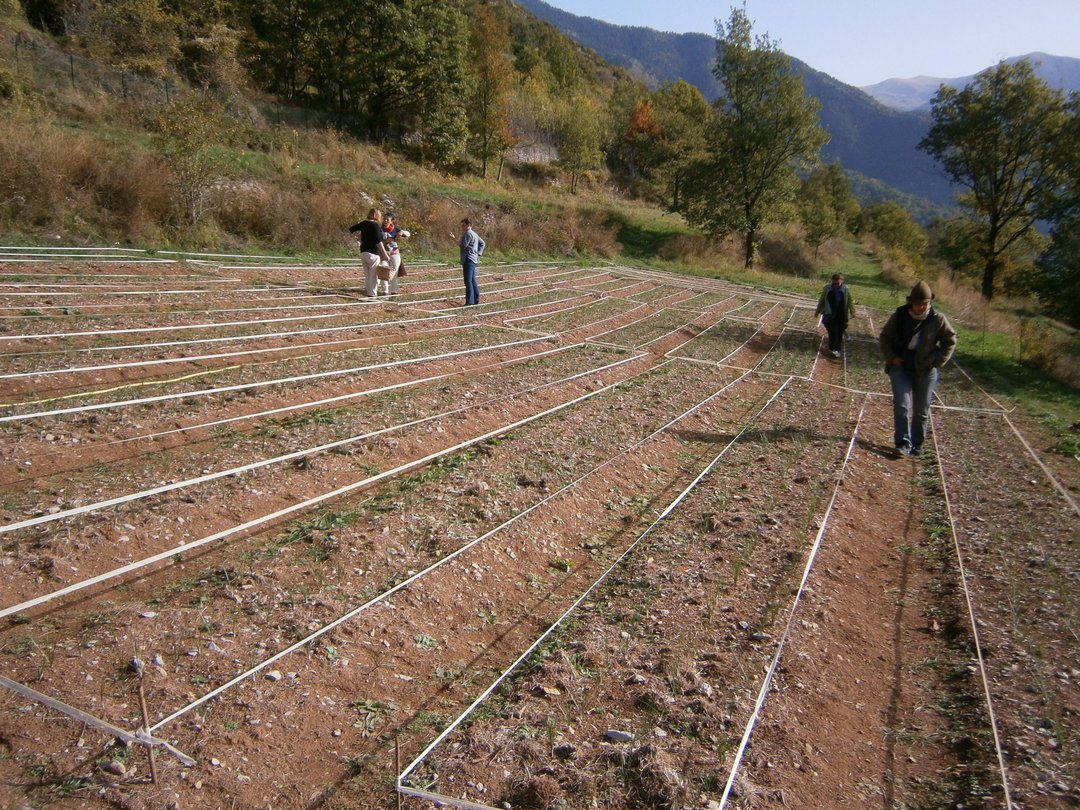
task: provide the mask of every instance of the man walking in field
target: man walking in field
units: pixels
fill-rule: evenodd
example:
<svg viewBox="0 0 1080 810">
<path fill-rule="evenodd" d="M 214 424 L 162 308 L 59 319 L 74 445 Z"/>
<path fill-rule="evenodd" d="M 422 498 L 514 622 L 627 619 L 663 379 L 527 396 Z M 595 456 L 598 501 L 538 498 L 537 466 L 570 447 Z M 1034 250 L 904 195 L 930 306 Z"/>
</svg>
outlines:
<svg viewBox="0 0 1080 810">
<path fill-rule="evenodd" d="M 957 340 L 957 334 L 946 317 L 932 308 L 933 294 L 926 281 L 920 281 L 913 287 L 905 305 L 900 307 L 891 315 L 880 334 L 879 341 L 892 386 L 894 419 L 894 444 L 899 454 L 916 456 L 921 453 L 928 427 L 930 404 L 939 379 L 939 370 L 952 358 Z"/>
<path fill-rule="evenodd" d="M 834 358 L 839 358 L 842 352 L 844 336 L 850 319 L 854 314 L 854 302 L 842 275 L 834 274 L 830 283 L 825 286 L 820 296 L 816 311 L 827 331 L 829 339 L 829 351 Z"/>
</svg>

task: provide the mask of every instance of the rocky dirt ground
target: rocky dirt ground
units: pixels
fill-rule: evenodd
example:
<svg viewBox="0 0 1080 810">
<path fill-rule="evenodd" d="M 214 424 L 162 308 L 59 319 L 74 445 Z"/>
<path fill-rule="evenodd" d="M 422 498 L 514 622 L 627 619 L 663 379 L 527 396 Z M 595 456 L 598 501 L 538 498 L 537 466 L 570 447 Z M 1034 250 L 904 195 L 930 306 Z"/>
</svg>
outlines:
<svg viewBox="0 0 1080 810">
<path fill-rule="evenodd" d="M 1077 602 L 1080 470 L 1073 459 L 1051 454 L 1037 424 L 988 394 L 958 365 L 946 370 L 933 416 L 933 452 L 916 460 L 891 454 L 891 407 L 873 338 L 887 313 L 860 311 L 841 361 L 824 354 L 810 299 L 631 268 L 528 264 L 481 267 L 481 305 L 464 307 L 459 269 L 416 263 L 395 298 L 364 299 L 355 269 L 209 257 L 126 257 L 105 252 L 95 257 L 11 256 L 0 267 L 0 567 L 0 807 L 166 808 L 611 808 L 1074 807 L 1080 804 L 1080 624 Z"/>
</svg>

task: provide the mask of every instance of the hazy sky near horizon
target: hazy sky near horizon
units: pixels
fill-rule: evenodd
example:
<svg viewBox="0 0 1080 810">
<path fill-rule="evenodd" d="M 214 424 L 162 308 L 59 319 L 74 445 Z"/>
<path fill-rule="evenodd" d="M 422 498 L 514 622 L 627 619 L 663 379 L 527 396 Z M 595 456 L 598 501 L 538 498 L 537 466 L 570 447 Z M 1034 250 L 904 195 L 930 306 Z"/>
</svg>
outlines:
<svg viewBox="0 0 1080 810">
<path fill-rule="evenodd" d="M 1080 58 L 1080 0 L 912 0 L 905 4 L 885 4 L 864 0 L 745 0 L 755 35 L 766 34 L 787 54 L 852 86 L 866 86 L 891 78 L 910 78 L 921 75 L 945 79 L 973 75 L 1005 58 L 1037 52 Z M 618 25 L 640 26 L 678 33 L 695 32 L 716 35 L 715 20 L 727 21 L 735 1 L 675 0 L 667 4 L 644 0 L 545 0 L 548 4 L 578 16 L 590 17 Z"/>
</svg>

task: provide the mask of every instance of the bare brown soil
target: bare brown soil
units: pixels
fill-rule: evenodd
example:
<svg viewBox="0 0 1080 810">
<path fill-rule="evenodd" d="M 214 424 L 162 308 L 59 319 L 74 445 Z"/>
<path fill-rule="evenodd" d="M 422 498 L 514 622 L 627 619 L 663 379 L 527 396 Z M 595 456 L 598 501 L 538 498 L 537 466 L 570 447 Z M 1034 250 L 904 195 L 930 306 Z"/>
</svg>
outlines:
<svg viewBox="0 0 1080 810">
<path fill-rule="evenodd" d="M 957 367 L 946 370 L 934 419 L 934 451 L 916 460 L 891 454 L 891 409 L 873 338 L 883 313 L 860 313 L 841 361 L 823 355 L 811 300 L 641 270 L 531 265 L 481 268 L 482 305 L 463 307 L 458 270 L 413 265 L 396 299 L 365 300 L 347 269 L 96 262 L 0 265 L 0 568 L 0 807 L 251 808 L 508 807 L 512 808 L 1071 807 L 1080 803 L 1080 620 L 1076 601 L 1080 476 L 1074 462 L 1049 454 L 1035 422 L 1006 412 Z M 153 781 L 146 747 L 114 742 L 146 725 L 155 741 Z M 396 775 L 423 752 L 401 795 Z"/>
</svg>

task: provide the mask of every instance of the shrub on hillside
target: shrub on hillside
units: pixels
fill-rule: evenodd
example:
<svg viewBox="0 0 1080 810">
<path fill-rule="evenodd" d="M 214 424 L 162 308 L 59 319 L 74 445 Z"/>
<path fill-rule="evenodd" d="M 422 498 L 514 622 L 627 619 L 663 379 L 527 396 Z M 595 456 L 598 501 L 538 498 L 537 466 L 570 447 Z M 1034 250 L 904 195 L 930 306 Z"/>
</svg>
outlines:
<svg viewBox="0 0 1080 810">
<path fill-rule="evenodd" d="M 793 224 L 786 226 L 776 225 L 770 226 L 762 232 L 758 253 L 762 268 L 784 275 L 791 275 L 807 278 L 813 277 L 816 273 L 813 251 L 807 244 L 803 236 L 802 228 Z"/>
</svg>

